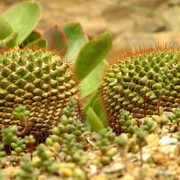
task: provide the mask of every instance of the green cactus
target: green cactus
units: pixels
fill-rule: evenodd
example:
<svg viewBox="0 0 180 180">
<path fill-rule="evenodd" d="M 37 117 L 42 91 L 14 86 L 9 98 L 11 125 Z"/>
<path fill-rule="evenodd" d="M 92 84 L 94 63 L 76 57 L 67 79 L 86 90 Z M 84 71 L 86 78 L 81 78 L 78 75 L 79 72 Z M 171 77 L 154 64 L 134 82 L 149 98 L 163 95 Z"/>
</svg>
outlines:
<svg viewBox="0 0 180 180">
<path fill-rule="evenodd" d="M 106 110 L 110 125 L 117 134 L 120 134 L 122 131 L 121 124 L 119 123 L 120 115 L 121 110 L 123 109 L 131 112 L 135 118 L 140 118 L 144 117 L 148 115 L 160 114 L 160 109 L 162 108 L 169 111 L 173 108 L 180 107 L 180 49 L 166 48 L 158 48 L 140 52 L 128 55 L 119 60 L 109 67 L 105 73 L 103 83 L 101 87 L 101 92 L 102 102 L 105 109 Z"/>
<path fill-rule="evenodd" d="M 37 50 L 34 51 L 29 49 L 21 50 L 16 48 L 9 51 L 2 52 L 0 55 L 0 133 L 4 127 L 8 127 L 11 125 L 18 125 L 18 134 L 23 136 L 31 134 L 40 141 L 44 140 L 47 136 L 52 128 L 57 125 L 62 112 L 62 110 L 70 99 L 75 99 L 79 102 L 78 90 L 76 87 L 76 82 L 72 72 L 69 64 L 61 59 L 61 57 L 56 54 L 49 51 Z M 23 105 L 27 109 L 28 117 L 20 118 L 13 116 L 13 112 L 19 105 Z M 80 115 L 78 118 L 80 119 Z"/>
</svg>

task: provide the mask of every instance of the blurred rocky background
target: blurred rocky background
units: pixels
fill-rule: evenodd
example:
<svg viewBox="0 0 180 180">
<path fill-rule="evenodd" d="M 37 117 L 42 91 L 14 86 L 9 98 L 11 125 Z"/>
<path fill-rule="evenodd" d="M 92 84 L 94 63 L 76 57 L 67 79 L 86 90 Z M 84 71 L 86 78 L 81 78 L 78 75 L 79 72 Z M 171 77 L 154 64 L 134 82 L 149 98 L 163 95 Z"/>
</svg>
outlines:
<svg viewBox="0 0 180 180">
<path fill-rule="evenodd" d="M 134 48 L 136 49 L 145 47 L 149 47 L 165 43 L 175 46 L 180 46 L 180 0 L 36 0 L 41 4 L 42 8 L 42 19 L 39 24 L 37 28 L 42 31 L 49 26 L 55 24 L 60 25 L 64 23 L 73 22 L 79 22 L 90 39 L 97 36 L 105 31 L 111 32 L 113 36 L 113 46 L 111 51 L 107 59 L 112 59 L 116 58 L 123 53 Z M 12 5 L 24 0 L 0 0 L 0 12 L 2 12 Z"/>
</svg>

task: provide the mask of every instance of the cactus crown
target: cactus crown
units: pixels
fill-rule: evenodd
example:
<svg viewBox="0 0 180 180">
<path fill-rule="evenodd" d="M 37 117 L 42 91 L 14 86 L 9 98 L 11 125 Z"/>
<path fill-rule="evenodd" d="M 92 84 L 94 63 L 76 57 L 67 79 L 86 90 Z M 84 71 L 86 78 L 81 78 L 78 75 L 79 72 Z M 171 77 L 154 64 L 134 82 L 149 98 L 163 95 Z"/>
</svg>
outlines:
<svg viewBox="0 0 180 180">
<path fill-rule="evenodd" d="M 22 135 L 32 134 L 37 137 L 47 135 L 50 131 L 57 123 L 61 115 L 62 110 L 70 99 L 78 99 L 78 91 L 76 87 L 76 82 L 70 68 L 68 63 L 62 60 L 61 57 L 48 51 L 37 50 L 35 51 L 29 49 L 25 50 L 14 49 L 10 51 L 4 52 L 0 54 L 0 130 L 11 125 L 18 125 L 19 134 Z M 25 106 L 29 112 L 29 116 L 25 119 L 17 119 L 11 115 L 13 111 L 20 104 Z"/>
<path fill-rule="evenodd" d="M 108 116 L 110 126 L 115 130 L 117 134 L 121 133 L 121 125 L 119 122 L 120 111 L 123 109 L 131 112 L 135 118 L 141 118 L 147 115 L 159 114 L 160 108 L 161 107 L 165 110 L 169 110 L 172 108 L 180 106 L 180 49 L 164 48 L 158 48 L 154 49 L 145 51 L 141 51 L 132 55 L 129 55 L 124 58 L 124 60 L 118 60 L 110 67 L 106 71 L 101 89 L 102 102 L 104 106 Z"/>
</svg>

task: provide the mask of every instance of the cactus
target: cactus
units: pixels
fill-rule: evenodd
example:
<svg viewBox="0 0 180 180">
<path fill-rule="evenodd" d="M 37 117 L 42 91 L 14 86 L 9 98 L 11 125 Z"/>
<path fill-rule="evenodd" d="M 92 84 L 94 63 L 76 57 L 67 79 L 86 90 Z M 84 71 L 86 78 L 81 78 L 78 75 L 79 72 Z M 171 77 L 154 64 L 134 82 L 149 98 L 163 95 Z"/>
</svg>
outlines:
<svg viewBox="0 0 180 180">
<path fill-rule="evenodd" d="M 169 111 L 173 108 L 176 108 L 180 106 L 180 49 L 165 47 L 157 48 L 146 50 L 127 55 L 121 59 L 117 61 L 111 66 L 106 70 L 101 88 L 101 92 L 102 102 L 107 114 L 109 123 L 113 130 L 119 135 L 122 131 L 121 125 L 119 122 L 120 117 L 120 113 L 122 109 L 130 111 L 135 118 L 140 118 L 144 117 L 148 115 L 160 114 L 161 109 Z"/>
<path fill-rule="evenodd" d="M 3 128 L 8 127 L 11 125 L 18 125 L 18 134 L 21 136 L 32 134 L 36 138 L 41 141 L 41 137 L 44 140 L 47 136 L 52 128 L 57 125 L 61 115 L 62 110 L 70 99 L 75 99 L 79 102 L 78 90 L 76 87 L 76 82 L 72 72 L 70 66 L 67 62 L 63 61 L 60 56 L 56 54 L 49 51 L 37 50 L 33 50 L 29 49 L 21 50 L 16 48 L 9 51 L 2 52 L 0 55 L 0 133 Z M 24 105 L 29 113 L 28 117 L 22 118 L 18 118 L 13 116 L 12 114 L 15 108 L 20 105 Z M 80 115 L 78 118 L 80 119 Z"/>
</svg>

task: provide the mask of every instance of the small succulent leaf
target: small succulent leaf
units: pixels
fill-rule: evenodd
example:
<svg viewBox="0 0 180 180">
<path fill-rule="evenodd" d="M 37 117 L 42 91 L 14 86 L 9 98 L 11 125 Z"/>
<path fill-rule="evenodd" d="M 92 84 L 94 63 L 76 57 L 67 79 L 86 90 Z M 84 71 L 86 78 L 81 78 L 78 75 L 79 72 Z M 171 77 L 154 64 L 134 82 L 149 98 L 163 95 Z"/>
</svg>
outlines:
<svg viewBox="0 0 180 180">
<path fill-rule="evenodd" d="M 25 2 L 21 3 L 18 5 L 13 7 L 6 11 L 2 14 L 2 18 L 8 22 L 11 26 L 14 32 L 15 32 L 19 33 L 18 40 L 17 39 L 18 44 L 20 44 L 25 40 L 35 27 L 40 19 L 41 13 L 41 9 L 38 3 L 34 1 L 29 1 L 31 2 Z"/>
<path fill-rule="evenodd" d="M 70 24 L 65 24 L 61 26 L 65 33 L 66 34 L 69 45 L 68 50 L 65 56 L 66 59 L 70 62 L 74 62 L 77 57 L 78 54 L 80 50 L 88 41 L 88 39 L 86 35 L 85 35 L 81 26 L 79 23 L 68 23 Z"/>
<path fill-rule="evenodd" d="M 91 107 L 89 107 L 86 114 L 87 116 L 87 120 L 91 130 L 97 132 L 101 129 L 105 128 L 104 127 L 101 121 L 98 117 L 94 111 Z"/>
<path fill-rule="evenodd" d="M 53 26 L 51 27 L 47 30 L 44 32 L 43 37 L 48 43 L 48 49 L 52 50 L 56 50 L 56 51 L 60 52 L 61 55 L 64 55 L 66 52 L 68 48 L 68 43 L 67 38 L 65 33 L 60 27 L 56 26 Z"/>
<path fill-rule="evenodd" d="M 14 47 L 17 43 L 18 38 L 19 34 L 15 32 L 13 33 L 5 39 L 1 41 L 0 42 L 0 49 L 6 48 L 10 48 Z"/>
<path fill-rule="evenodd" d="M 85 105 L 83 109 L 84 112 L 86 113 L 88 109 L 88 108 L 92 106 L 93 102 L 97 97 L 99 93 L 97 92 L 99 91 L 95 91 L 92 95 L 88 100 L 88 101 Z"/>
<path fill-rule="evenodd" d="M 92 96 L 89 100 L 84 107 L 84 112 L 86 113 L 89 108 L 92 108 L 93 110 L 101 121 L 104 127 L 107 127 L 108 125 L 108 120 L 103 106 L 101 102 L 99 91 L 97 90 Z"/>
<path fill-rule="evenodd" d="M 36 39 L 38 40 L 34 41 L 26 46 L 27 47 L 31 48 L 34 49 L 32 48 L 36 49 L 41 48 L 46 49 L 47 48 L 47 44 L 46 40 L 45 40 L 41 38 L 42 39 Z"/>
<path fill-rule="evenodd" d="M 109 51 L 111 47 L 112 43 L 112 37 L 110 33 L 107 32 L 94 39 L 88 43 L 81 49 L 75 62 L 75 73 L 79 79 L 80 80 L 84 79 L 99 63 L 103 60 Z"/>
<path fill-rule="evenodd" d="M 95 101 L 93 101 L 91 106 L 94 111 L 99 118 L 103 124 L 104 127 L 108 127 L 108 121 L 107 117 L 105 113 L 105 111 L 103 107 L 100 99 L 100 95 L 98 93 L 98 96 L 93 100 Z"/>
<path fill-rule="evenodd" d="M 30 35 L 23 41 L 21 45 L 24 47 L 25 46 L 41 38 L 42 38 L 40 33 L 36 31 L 32 31 Z"/>
<path fill-rule="evenodd" d="M 13 33 L 5 40 L 6 44 L 7 47 L 10 48 L 14 47 L 17 43 L 18 41 L 19 33 L 15 32 Z"/>
<path fill-rule="evenodd" d="M 4 19 L 0 18 L 0 30 L 1 28 L 0 35 L 0 40 L 3 40 L 9 36 L 13 31 L 12 27 L 7 23 Z"/>
<path fill-rule="evenodd" d="M 107 62 L 104 60 L 103 60 L 81 81 L 79 85 L 80 87 L 81 93 L 81 97 L 83 98 L 89 95 L 99 88 L 99 87 L 101 83 L 102 77 L 104 70 L 104 69 L 107 65 Z"/>
</svg>

